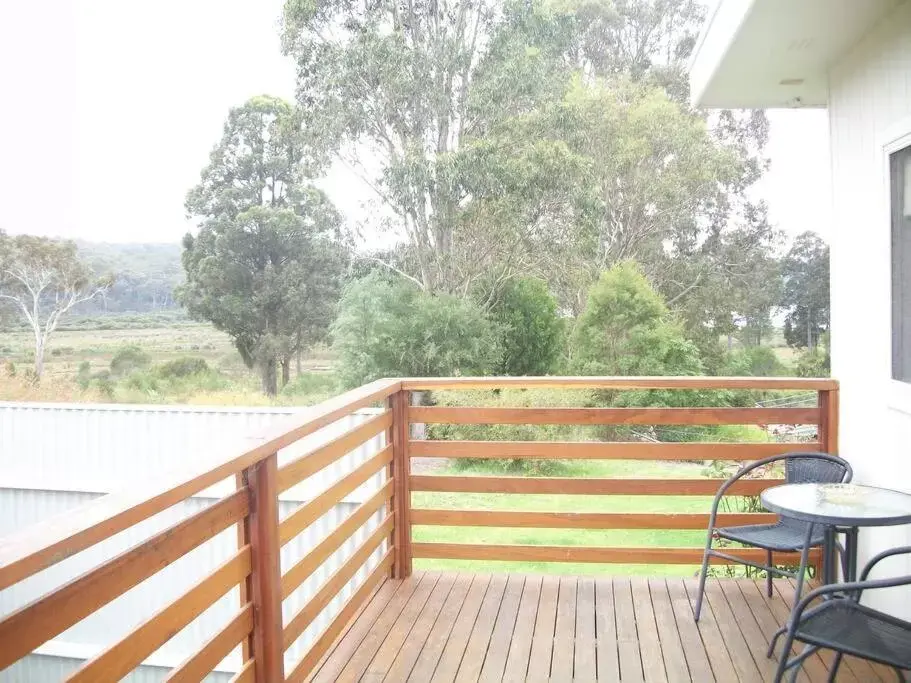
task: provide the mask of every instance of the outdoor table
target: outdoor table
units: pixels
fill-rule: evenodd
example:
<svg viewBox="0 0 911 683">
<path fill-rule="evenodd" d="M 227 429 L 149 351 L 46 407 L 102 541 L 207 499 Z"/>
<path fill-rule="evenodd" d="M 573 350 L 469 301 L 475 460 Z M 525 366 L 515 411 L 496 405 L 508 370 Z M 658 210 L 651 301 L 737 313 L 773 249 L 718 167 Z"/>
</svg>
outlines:
<svg viewBox="0 0 911 683">
<path fill-rule="evenodd" d="M 850 483 L 845 484 L 823 483 L 806 483 L 802 484 L 785 484 L 767 489 L 761 495 L 761 502 L 765 508 L 782 516 L 826 527 L 825 557 L 823 583 L 828 584 L 837 581 L 833 564 L 835 532 L 845 533 L 845 581 L 855 581 L 857 570 L 857 540 L 859 528 L 911 524 L 911 494 L 893 490 Z"/>
</svg>

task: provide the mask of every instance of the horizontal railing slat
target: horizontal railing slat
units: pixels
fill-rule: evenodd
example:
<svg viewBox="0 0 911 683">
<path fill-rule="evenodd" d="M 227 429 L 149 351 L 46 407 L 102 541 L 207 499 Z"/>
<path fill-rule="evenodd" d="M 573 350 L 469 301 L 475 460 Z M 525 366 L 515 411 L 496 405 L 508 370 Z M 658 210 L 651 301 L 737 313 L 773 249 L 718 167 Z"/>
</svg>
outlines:
<svg viewBox="0 0 911 683">
<path fill-rule="evenodd" d="M 352 412 L 381 400 L 400 389 L 401 381 L 389 379 L 376 381 L 340 395 L 311 408 L 302 416 L 294 416 L 269 429 L 263 436 L 245 440 L 244 444 L 226 451 L 220 450 L 211 457 L 193 458 L 187 468 L 164 474 L 160 479 L 146 480 L 121 492 L 110 494 L 5 537 L 0 544 L 0 591 L 9 586 L 150 517 L 203 490 L 238 473 L 283 448 Z"/>
<path fill-rule="evenodd" d="M 707 530 L 709 514 L 691 513 L 611 513 L 524 511 L 426 509 L 414 508 L 411 512 L 411 521 L 414 525 L 558 529 L 641 529 L 664 530 Z M 718 527 L 774 523 L 778 519 L 777 515 L 762 513 L 720 513 L 717 519 Z"/>
<path fill-rule="evenodd" d="M 392 460 L 392 448 L 390 444 L 356 468 L 342 477 L 322 493 L 295 510 L 279 523 L 279 538 L 282 545 L 288 542 L 340 502 L 345 496 L 350 494 Z"/>
<path fill-rule="evenodd" d="M 409 411 L 410 423 L 479 424 L 522 424 L 529 425 L 552 424 L 575 425 L 757 425 L 780 424 L 817 424 L 819 420 L 819 408 L 611 408 L 461 407 L 412 407 Z"/>
<path fill-rule="evenodd" d="M 244 663 L 244 664 L 238 673 L 231 679 L 230 683 L 254 683 L 255 677 L 255 659 L 251 659 Z"/>
<path fill-rule="evenodd" d="M 645 389 L 692 389 L 705 390 L 718 389 L 812 391 L 830 390 L 838 388 L 838 381 L 832 378 L 756 377 L 642 376 L 637 377 L 559 376 L 538 377 L 457 377 L 435 378 L 406 378 L 401 380 L 401 388 L 406 391 L 527 388 L 640 390 Z"/>
<path fill-rule="evenodd" d="M 197 683 L 202 680 L 245 638 L 251 633 L 253 626 L 253 603 L 247 603 L 221 630 L 210 639 L 196 652 L 169 673 L 166 679 L 166 683 Z"/>
<path fill-rule="evenodd" d="M 389 515 L 383 521 L 345 562 L 342 566 L 333 573 L 322 585 L 316 593 L 290 620 L 283 630 L 284 650 L 289 648 L 342 588 L 357 572 L 377 548 L 389 535 L 393 528 L 393 516 Z"/>
<path fill-rule="evenodd" d="M 393 483 L 390 479 L 378 491 L 365 501 L 318 544 L 313 548 L 298 562 L 290 568 L 282 577 L 282 599 L 285 599 L 322 564 L 347 541 L 350 536 L 365 523 L 392 498 Z"/>
<path fill-rule="evenodd" d="M 679 443 L 623 442 L 572 442 L 413 440 L 409 443 L 409 456 L 414 457 L 497 459 L 528 458 L 551 459 L 701 460 L 745 461 L 797 451 L 812 451 L 820 449 L 818 442 L 800 443 L 716 443 L 694 442 Z"/>
<path fill-rule="evenodd" d="M 187 519 L 180 522 L 5 617 L 0 622 L 0 671 L 79 621 L 212 537 L 245 517 L 249 509 L 249 497 L 247 489 L 242 489 Z"/>
<path fill-rule="evenodd" d="M 348 600 L 331 622 L 320 634 L 309 649 L 286 677 L 286 683 L 298 683 L 304 681 L 317 665 L 361 607 L 368 601 L 376 588 L 387 578 L 392 566 L 394 557 L 391 547 L 366 580 Z"/>
<path fill-rule="evenodd" d="M 251 570 L 251 546 L 245 546 L 229 560 L 178 598 L 165 607 L 114 645 L 88 662 L 66 680 L 76 683 L 93 683 L 103 681 L 119 681 L 150 655 L 167 642 L 170 638 L 247 577 Z"/>
<path fill-rule="evenodd" d="M 422 543 L 412 544 L 415 558 L 464 560 L 558 562 L 620 564 L 700 564 L 704 553 L 703 548 L 669 547 L 601 547 L 579 546 L 513 545 L 447 543 Z M 753 548 L 724 548 L 726 553 L 755 562 L 766 562 L 765 550 Z M 799 565 L 799 555 L 795 553 L 774 553 L 773 560 L 776 564 Z M 729 564 L 732 562 L 716 557 L 712 564 Z M 819 552 L 815 550 L 810 553 L 814 561 L 819 560 Z"/>
<path fill-rule="evenodd" d="M 688 495 L 713 496 L 725 480 L 708 478 L 676 479 L 651 478 L 643 479 L 629 479 L 537 477 L 531 478 L 503 476 L 410 475 L 410 486 L 412 491 L 425 491 L 471 493 L 567 494 L 580 495 Z M 764 478 L 760 479 L 745 479 L 737 482 L 727 492 L 732 495 L 758 495 L 767 488 L 783 484 L 784 479 Z"/>
<path fill-rule="evenodd" d="M 279 492 L 283 492 L 318 471 L 346 455 L 370 439 L 389 429 L 392 424 L 392 411 L 386 411 L 347 431 L 342 435 L 286 464 L 278 470 L 278 486 Z"/>
</svg>

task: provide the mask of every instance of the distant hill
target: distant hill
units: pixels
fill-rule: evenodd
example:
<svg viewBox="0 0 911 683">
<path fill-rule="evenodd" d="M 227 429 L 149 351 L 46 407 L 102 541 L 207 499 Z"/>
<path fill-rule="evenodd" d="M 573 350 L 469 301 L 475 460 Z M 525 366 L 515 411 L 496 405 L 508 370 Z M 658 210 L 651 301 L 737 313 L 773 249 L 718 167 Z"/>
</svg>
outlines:
<svg viewBox="0 0 911 683">
<path fill-rule="evenodd" d="M 139 313 L 179 308 L 174 295 L 175 288 L 183 282 L 184 274 L 180 259 L 182 248 L 179 243 L 148 243 L 126 244 L 77 241 L 79 252 L 98 275 L 113 274 L 117 276 L 114 286 L 109 290 L 104 298 L 99 297 L 80 306 L 76 312 L 82 314 L 101 314 L 107 312 L 135 312 Z"/>
</svg>

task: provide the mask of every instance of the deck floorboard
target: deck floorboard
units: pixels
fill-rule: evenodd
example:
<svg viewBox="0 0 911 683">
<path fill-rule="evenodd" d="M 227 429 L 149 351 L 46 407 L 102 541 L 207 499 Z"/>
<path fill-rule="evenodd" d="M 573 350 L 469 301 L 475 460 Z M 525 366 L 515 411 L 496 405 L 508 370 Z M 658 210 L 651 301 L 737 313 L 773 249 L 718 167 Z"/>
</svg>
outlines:
<svg viewBox="0 0 911 683">
<path fill-rule="evenodd" d="M 404 581 L 388 580 L 380 586 L 319 665 L 311 679 L 321 681 L 411 681 L 419 683 L 430 681 L 588 683 L 704 682 L 762 682 L 771 680 L 778 659 L 765 659 L 765 651 L 775 630 L 788 615 L 795 588 L 788 580 L 776 580 L 772 598 L 766 596 L 764 579 L 709 579 L 702 619 L 697 625 L 693 620 L 696 580 L 673 577 L 589 577 L 418 571 Z M 857 660 L 847 661 L 839 670 L 838 683 L 890 680 L 885 669 Z M 803 683 L 822 683 L 828 676 L 831 653 L 809 657 L 798 676 Z"/>
</svg>

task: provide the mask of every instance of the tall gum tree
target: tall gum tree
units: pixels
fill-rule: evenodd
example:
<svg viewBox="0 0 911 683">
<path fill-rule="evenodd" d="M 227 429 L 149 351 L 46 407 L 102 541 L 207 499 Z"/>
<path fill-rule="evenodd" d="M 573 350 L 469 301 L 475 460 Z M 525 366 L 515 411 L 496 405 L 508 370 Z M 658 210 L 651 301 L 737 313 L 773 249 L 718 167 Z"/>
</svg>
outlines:
<svg viewBox="0 0 911 683">
<path fill-rule="evenodd" d="M 259 371 L 263 392 L 273 396 L 290 377 L 290 359 L 326 335 L 338 299 L 347 259 L 340 237 L 341 217 L 324 193 L 312 185 L 310 178 L 318 165 L 304 135 L 304 122 L 297 108 L 276 97 L 258 96 L 229 111 L 222 138 L 210 154 L 210 162 L 202 171 L 200 183 L 188 192 L 187 211 L 199 220 L 198 232 L 185 236 L 182 260 L 188 278 L 178 295 L 191 314 L 230 334 L 245 364 Z"/>
<path fill-rule="evenodd" d="M 63 316 L 79 304 L 105 292 L 113 282 L 113 278 L 97 279 L 86 263 L 80 259 L 75 243 L 27 235 L 7 236 L 0 231 L 0 305 L 4 304 L 27 323 L 34 336 L 34 379 L 40 380 L 44 372 L 44 358 L 49 339 L 57 328 Z"/>
</svg>

